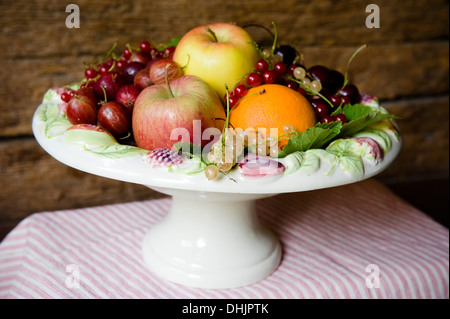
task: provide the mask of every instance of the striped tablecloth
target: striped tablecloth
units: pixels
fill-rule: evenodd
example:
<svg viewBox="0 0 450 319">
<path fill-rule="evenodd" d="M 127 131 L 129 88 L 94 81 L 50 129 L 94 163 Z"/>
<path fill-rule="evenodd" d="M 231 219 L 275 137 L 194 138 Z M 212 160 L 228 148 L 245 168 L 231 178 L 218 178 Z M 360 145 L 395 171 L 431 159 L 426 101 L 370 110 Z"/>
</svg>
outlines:
<svg viewBox="0 0 450 319">
<path fill-rule="evenodd" d="M 219 290 L 198 289 L 181 286 L 162 279 L 147 270 L 141 256 L 141 242 L 146 231 L 166 214 L 171 204 L 170 198 L 72 210 L 36 213 L 23 220 L 0 244 L 0 298 L 7 298 L 215 298 L 264 299 L 281 298 L 449 298 L 449 230 L 440 225 L 396 196 L 374 179 L 358 183 L 334 188 L 301 193 L 285 194 L 257 201 L 257 209 L 262 219 L 268 221 L 281 240 L 284 252 L 282 263 L 273 275 L 258 283 L 242 288 Z"/>
</svg>

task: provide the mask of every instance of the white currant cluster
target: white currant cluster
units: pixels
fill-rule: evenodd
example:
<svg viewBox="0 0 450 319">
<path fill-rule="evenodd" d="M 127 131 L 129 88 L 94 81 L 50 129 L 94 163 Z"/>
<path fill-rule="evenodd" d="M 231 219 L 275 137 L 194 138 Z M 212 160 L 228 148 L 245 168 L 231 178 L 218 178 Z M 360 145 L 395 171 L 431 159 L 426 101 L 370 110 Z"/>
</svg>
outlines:
<svg viewBox="0 0 450 319">
<path fill-rule="evenodd" d="M 320 81 L 316 80 L 310 80 L 307 76 L 307 71 L 302 67 L 299 66 L 295 68 L 293 72 L 293 76 L 299 81 L 301 81 L 303 85 L 309 88 L 310 88 L 316 92 L 318 92 L 322 90 L 322 85 Z"/>
<path fill-rule="evenodd" d="M 210 180 L 216 179 L 221 172 L 225 174 L 229 171 L 244 157 L 244 151 L 246 146 L 249 153 L 254 153 L 258 155 L 276 157 L 279 151 L 277 135 L 266 135 L 259 131 L 252 128 L 245 130 L 239 129 L 226 129 L 223 134 L 221 134 L 217 142 L 214 143 L 210 151 L 207 155 L 207 158 L 210 164 L 205 170 L 205 176 Z"/>
</svg>

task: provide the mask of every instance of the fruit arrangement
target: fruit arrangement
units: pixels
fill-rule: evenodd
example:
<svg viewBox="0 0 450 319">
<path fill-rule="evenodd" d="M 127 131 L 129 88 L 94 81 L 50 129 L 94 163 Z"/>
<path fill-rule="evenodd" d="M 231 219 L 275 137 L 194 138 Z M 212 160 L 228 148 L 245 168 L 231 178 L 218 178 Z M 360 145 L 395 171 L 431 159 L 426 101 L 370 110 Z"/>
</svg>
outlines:
<svg viewBox="0 0 450 319">
<path fill-rule="evenodd" d="M 275 23 L 272 48 L 264 48 L 255 42 L 244 28 L 228 23 L 217 23 L 192 29 L 182 37 L 161 45 L 155 45 L 146 40 L 135 47 L 128 45 L 118 54 L 114 45 L 100 61 L 86 65 L 83 79 L 78 83 L 51 91 L 61 102 L 56 113 L 45 107 L 39 114 L 47 123 L 46 129 L 49 137 L 64 135 L 66 141 L 74 141 L 85 146 L 86 150 L 101 152 L 93 144 L 109 151 L 133 154 L 143 154 L 149 166 L 176 171 L 187 162 L 195 162 L 197 169 L 184 170 L 188 173 L 203 172 L 207 179 L 212 180 L 238 169 L 243 176 L 270 176 L 292 173 L 293 168 L 307 170 L 306 166 L 320 159 L 344 168 L 361 165 L 347 160 L 353 156 L 365 159 L 381 160 L 384 152 L 388 151 L 392 140 L 398 138 L 393 121 L 395 117 L 382 108 L 375 97 L 360 93 L 356 85 L 349 82 L 347 71 L 354 58 L 365 46 L 360 47 L 349 59 L 345 73 L 320 65 L 306 66 L 301 54 L 292 46 L 279 44 Z"/>
</svg>

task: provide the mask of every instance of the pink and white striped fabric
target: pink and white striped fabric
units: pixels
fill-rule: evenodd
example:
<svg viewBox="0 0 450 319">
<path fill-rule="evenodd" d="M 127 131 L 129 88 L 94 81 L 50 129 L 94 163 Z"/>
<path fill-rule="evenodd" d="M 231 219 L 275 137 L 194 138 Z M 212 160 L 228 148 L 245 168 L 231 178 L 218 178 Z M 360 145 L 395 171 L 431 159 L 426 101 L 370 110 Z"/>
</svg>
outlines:
<svg viewBox="0 0 450 319">
<path fill-rule="evenodd" d="M 281 265 L 269 278 L 253 285 L 236 289 L 216 290 L 197 289 L 181 286 L 162 279 L 148 271 L 141 258 L 141 242 L 146 231 L 166 214 L 171 204 L 170 198 L 64 211 L 36 213 L 25 219 L 0 244 L 0 298 L 196 298 L 237 298 L 241 299 L 308 298 L 449 298 L 449 231 L 397 197 L 374 179 L 355 184 L 316 191 L 280 195 L 259 201 L 257 206 L 260 217 L 268 222 L 281 239 L 284 253 Z"/>
</svg>

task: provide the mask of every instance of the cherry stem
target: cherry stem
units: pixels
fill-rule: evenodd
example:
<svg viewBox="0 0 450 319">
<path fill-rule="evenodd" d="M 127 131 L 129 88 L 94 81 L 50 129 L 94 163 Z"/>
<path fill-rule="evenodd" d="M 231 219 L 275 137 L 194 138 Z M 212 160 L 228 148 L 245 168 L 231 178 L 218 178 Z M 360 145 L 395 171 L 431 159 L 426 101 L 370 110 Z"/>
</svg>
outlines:
<svg viewBox="0 0 450 319">
<path fill-rule="evenodd" d="M 323 99 L 326 102 L 333 108 L 334 108 L 334 105 L 324 96 L 317 91 L 306 85 L 301 81 L 297 79 L 290 76 L 288 76 L 287 79 L 295 82 L 308 93 L 312 94 L 313 95 L 317 95 Z"/>
<path fill-rule="evenodd" d="M 208 27 L 206 30 L 208 32 L 212 35 L 214 43 L 215 42 L 219 42 L 215 33 L 215 32 Z"/>
<path fill-rule="evenodd" d="M 171 89 L 168 76 L 168 70 L 170 66 L 170 64 L 167 64 L 165 68 L 165 81 L 167 85 L 170 97 L 173 98 L 175 97 Z"/>
<path fill-rule="evenodd" d="M 277 43 L 278 34 L 277 29 L 275 22 L 272 22 L 272 25 L 274 29 L 274 39 L 272 47 L 272 51 L 271 52 L 273 56 L 274 54 L 276 49 Z"/>
<path fill-rule="evenodd" d="M 258 24 L 249 24 L 245 25 L 241 28 L 245 28 L 243 29 L 250 27 L 256 27 L 264 29 L 267 33 L 269 33 L 272 38 L 274 38 L 274 34 L 267 28 L 262 25 Z"/>
<path fill-rule="evenodd" d="M 344 88 L 348 83 L 348 72 L 350 65 L 354 59 L 361 51 L 367 47 L 367 45 L 365 44 L 361 46 L 360 46 L 352 55 L 349 60 L 346 67 L 344 78 L 344 82 L 342 88 Z"/>
</svg>

